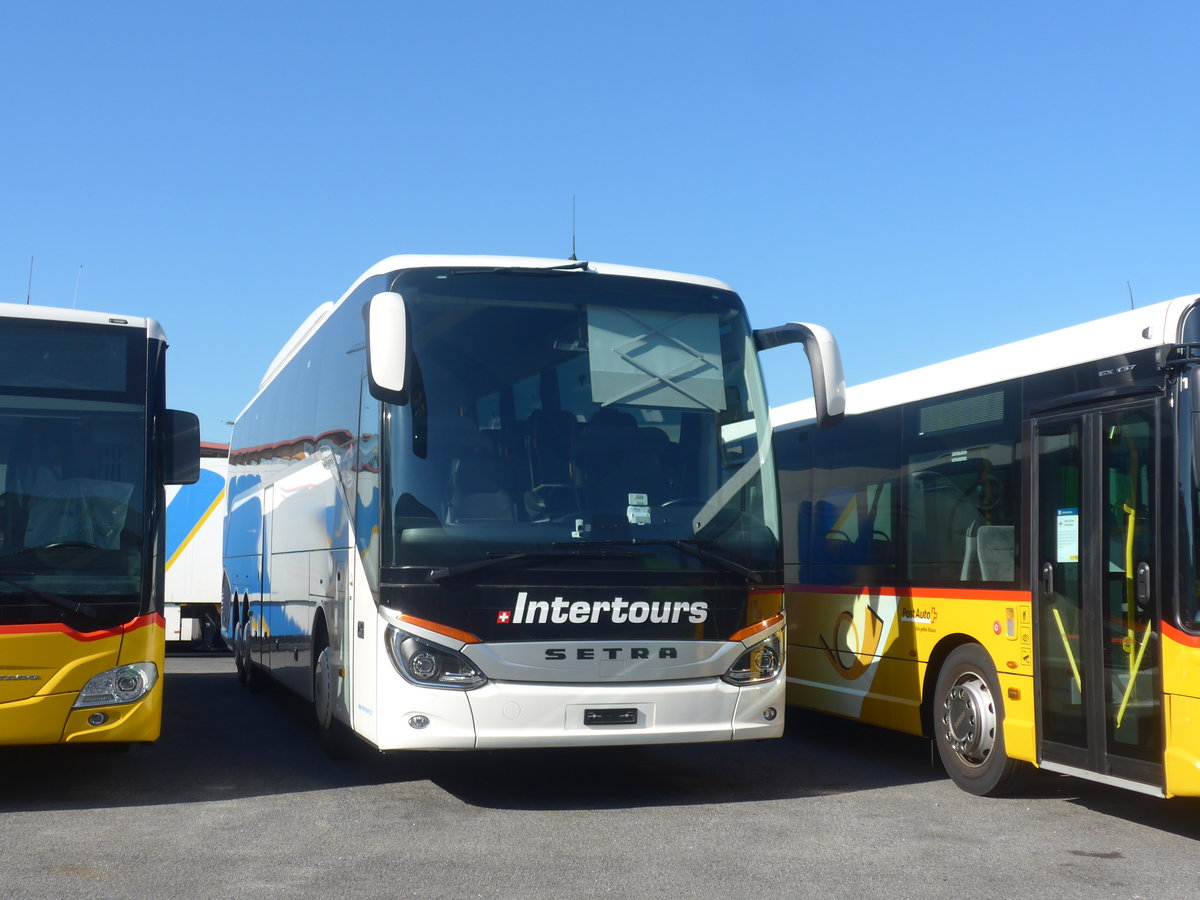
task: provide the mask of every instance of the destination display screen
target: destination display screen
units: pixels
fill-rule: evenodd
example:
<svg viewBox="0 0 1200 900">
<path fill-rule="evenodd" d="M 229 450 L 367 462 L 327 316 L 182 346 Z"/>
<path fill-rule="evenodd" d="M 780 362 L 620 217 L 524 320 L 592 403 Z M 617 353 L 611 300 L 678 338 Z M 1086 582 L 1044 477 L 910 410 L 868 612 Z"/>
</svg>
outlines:
<svg viewBox="0 0 1200 900">
<path fill-rule="evenodd" d="M 0 326 L 0 388 L 21 392 L 32 391 L 75 392 L 122 394 L 130 388 L 131 377 L 138 378 L 131 370 L 130 329 L 72 323 L 4 319 Z"/>
</svg>

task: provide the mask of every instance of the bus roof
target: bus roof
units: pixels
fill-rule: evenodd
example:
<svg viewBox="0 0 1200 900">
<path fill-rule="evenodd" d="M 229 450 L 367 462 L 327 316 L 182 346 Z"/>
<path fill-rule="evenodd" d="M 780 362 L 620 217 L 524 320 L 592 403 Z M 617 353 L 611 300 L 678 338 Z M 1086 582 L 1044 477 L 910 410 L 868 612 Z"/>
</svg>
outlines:
<svg viewBox="0 0 1200 900">
<path fill-rule="evenodd" d="M 402 254 L 389 257 L 374 265 L 360 276 L 338 302 L 345 299 L 362 281 L 374 276 L 407 269 L 439 267 L 530 268 L 541 269 L 576 265 L 600 274 L 656 279 L 690 283 L 725 290 L 732 290 L 727 284 L 709 277 L 662 270 L 598 262 L 587 262 L 565 259 L 487 255 L 419 254 Z"/>
<path fill-rule="evenodd" d="M 161 326 L 156 320 L 149 318 L 82 310 L 24 304 L 0 303 L 0 317 L 30 319 L 42 321 L 106 325 L 137 328 L 145 331 L 148 338 L 166 342 L 166 336 Z"/>
<path fill-rule="evenodd" d="M 907 402 L 956 392 L 1020 377 L 1126 354 L 1177 341 L 1181 322 L 1185 313 L 1200 301 L 1200 294 L 1193 294 L 1050 332 L 848 388 L 846 398 L 846 415 L 886 408 Z M 812 398 L 776 407 L 771 412 L 772 426 L 815 420 L 814 404 Z"/>
<path fill-rule="evenodd" d="M 416 254 L 402 254 L 388 257 L 372 266 L 356 279 L 337 301 L 328 301 L 319 305 L 304 321 L 282 348 L 265 371 L 259 387 L 260 393 L 335 309 L 339 306 L 367 279 L 408 269 L 427 268 L 520 268 L 543 269 L 573 266 L 598 274 L 655 279 L 688 283 L 728 291 L 732 290 L 728 285 L 713 278 L 654 269 L 562 259 L 486 255 Z"/>
</svg>

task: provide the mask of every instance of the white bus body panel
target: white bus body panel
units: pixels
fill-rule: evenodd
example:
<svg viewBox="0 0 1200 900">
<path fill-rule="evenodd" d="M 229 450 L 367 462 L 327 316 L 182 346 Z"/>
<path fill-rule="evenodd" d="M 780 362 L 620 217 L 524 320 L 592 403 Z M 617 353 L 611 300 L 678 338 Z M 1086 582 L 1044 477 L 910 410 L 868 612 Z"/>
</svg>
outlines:
<svg viewBox="0 0 1200 900">
<path fill-rule="evenodd" d="M 166 336 L 161 326 L 155 319 L 142 317 L 106 313 L 102 312 L 23 304 L 0 303 L 0 315 L 10 318 L 21 318 L 45 321 L 55 321 L 102 325 L 126 325 L 145 330 L 148 339 L 166 342 Z"/>
</svg>

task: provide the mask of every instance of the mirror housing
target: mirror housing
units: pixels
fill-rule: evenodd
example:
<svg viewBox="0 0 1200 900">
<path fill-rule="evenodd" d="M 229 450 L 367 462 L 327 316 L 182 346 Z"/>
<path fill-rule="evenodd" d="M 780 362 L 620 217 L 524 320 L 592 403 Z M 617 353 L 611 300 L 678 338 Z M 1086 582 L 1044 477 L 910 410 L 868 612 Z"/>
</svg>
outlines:
<svg viewBox="0 0 1200 900">
<path fill-rule="evenodd" d="M 845 384 L 840 350 L 832 333 L 823 327 L 815 324 L 794 322 L 781 326 L 753 331 L 755 348 L 760 351 L 793 343 L 802 343 L 810 364 L 817 420 L 819 427 L 828 427 L 840 421 L 845 412 Z"/>
<path fill-rule="evenodd" d="M 192 413 L 169 409 L 164 410 L 160 432 L 160 440 L 163 480 L 165 484 L 193 484 L 200 478 L 200 425 L 198 417 Z"/>
<path fill-rule="evenodd" d="M 364 309 L 367 332 L 367 364 L 370 392 L 376 399 L 401 405 L 407 402 L 407 389 L 408 331 L 405 301 L 398 292 L 381 292 L 372 297 Z"/>
</svg>

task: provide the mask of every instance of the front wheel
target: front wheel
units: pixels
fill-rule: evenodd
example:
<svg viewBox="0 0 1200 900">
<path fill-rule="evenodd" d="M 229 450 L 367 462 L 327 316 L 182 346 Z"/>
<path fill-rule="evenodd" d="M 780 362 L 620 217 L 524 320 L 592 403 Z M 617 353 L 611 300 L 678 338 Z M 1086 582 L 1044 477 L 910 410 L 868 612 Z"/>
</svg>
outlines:
<svg viewBox="0 0 1200 900">
<path fill-rule="evenodd" d="M 962 789 L 979 796 L 999 795 L 1016 789 L 1028 774 L 1028 765 L 1007 757 L 1003 735 L 1003 701 L 994 667 L 988 654 L 979 645 L 967 644 L 953 650 L 939 672 L 934 695 L 933 728 L 940 758 L 951 779 Z"/>
<path fill-rule="evenodd" d="M 317 649 L 313 670 L 313 688 L 316 725 L 322 746 L 326 754 L 332 759 L 346 759 L 354 753 L 356 746 L 354 735 L 346 725 L 336 718 L 335 712 L 338 673 L 333 663 L 330 647 L 324 642 Z"/>
</svg>

